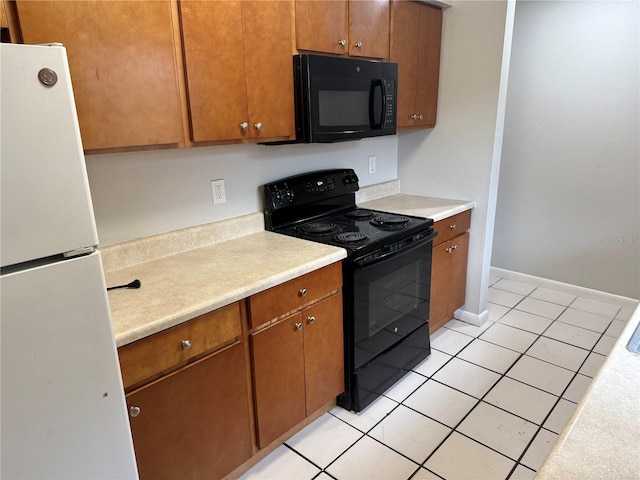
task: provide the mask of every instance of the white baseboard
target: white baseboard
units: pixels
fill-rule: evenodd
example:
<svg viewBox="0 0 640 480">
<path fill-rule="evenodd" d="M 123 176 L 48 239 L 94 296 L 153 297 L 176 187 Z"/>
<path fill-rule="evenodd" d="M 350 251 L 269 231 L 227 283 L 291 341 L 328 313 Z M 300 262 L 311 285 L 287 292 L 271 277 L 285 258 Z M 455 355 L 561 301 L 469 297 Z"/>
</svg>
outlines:
<svg viewBox="0 0 640 480">
<path fill-rule="evenodd" d="M 525 274 L 495 267 L 491 267 L 490 272 L 493 276 L 521 282 L 536 286 L 548 288 L 589 299 L 619 305 L 625 308 L 634 309 L 638 306 L 639 300 L 631 298 L 574 285 Z"/>
<path fill-rule="evenodd" d="M 488 310 L 485 310 L 479 314 L 474 313 L 464 310 L 464 308 L 459 308 L 454 313 L 454 318 L 467 323 L 477 326 L 481 326 L 489 319 L 489 315 Z"/>
</svg>

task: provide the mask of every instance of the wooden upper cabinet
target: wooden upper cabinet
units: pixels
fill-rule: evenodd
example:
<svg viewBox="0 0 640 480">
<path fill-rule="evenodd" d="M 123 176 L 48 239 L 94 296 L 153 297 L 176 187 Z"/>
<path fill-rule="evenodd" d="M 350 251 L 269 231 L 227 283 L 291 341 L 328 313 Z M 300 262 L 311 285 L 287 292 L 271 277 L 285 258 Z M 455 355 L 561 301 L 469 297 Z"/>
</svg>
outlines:
<svg viewBox="0 0 640 480">
<path fill-rule="evenodd" d="M 142 1 L 125 0 L 121 1 L 46 1 L 18 0 L 17 10 L 24 43 L 29 44 L 60 42 L 66 46 L 83 144 L 86 150 L 173 144 L 184 142 L 177 67 L 174 43 L 174 20 L 171 2 L 162 0 Z"/>
<path fill-rule="evenodd" d="M 354 0 L 349 2 L 349 55 L 354 56 L 385 59 L 389 59 L 389 30 L 390 12 L 388 0 Z"/>
<path fill-rule="evenodd" d="M 184 0 L 180 2 L 188 95 L 193 141 L 200 142 L 283 137 L 292 138 L 296 134 L 293 102 L 292 41 L 291 35 L 292 7 L 291 1 L 239 1 L 223 0 L 217 1 Z"/>
<path fill-rule="evenodd" d="M 416 100 L 417 75 L 418 63 L 418 41 L 415 33 L 419 31 L 419 15 L 420 7 L 418 3 L 409 1 L 395 1 L 392 5 L 392 21 L 390 47 L 390 57 L 391 61 L 398 63 L 398 83 L 397 88 L 398 92 L 397 109 L 397 126 L 414 126 L 414 121 L 410 118 L 417 111 Z"/>
<path fill-rule="evenodd" d="M 182 29 L 192 134 L 192 140 L 197 142 L 249 138 L 249 129 L 243 130 L 241 124 L 248 121 L 248 103 L 245 82 L 246 74 L 245 70 L 242 28 L 242 10 L 240 1 L 216 1 L 182 0 L 180 4 L 182 23 Z"/>
<path fill-rule="evenodd" d="M 435 126 L 436 120 L 439 77 L 442 24 L 442 10 L 428 5 L 420 5 L 420 25 L 418 39 L 418 81 L 416 91 L 416 102 L 418 110 L 423 117 L 417 119 L 417 125 L 429 127 Z"/>
<path fill-rule="evenodd" d="M 398 64 L 398 108 L 397 127 L 434 127 L 436 120 L 440 56 L 442 21 L 442 11 L 435 7 L 405 0 L 397 0 L 392 3 L 391 20 L 390 60 Z"/>
<path fill-rule="evenodd" d="M 293 139 L 295 135 L 295 125 L 293 87 L 293 62 L 292 58 L 293 46 L 292 29 L 293 2 L 281 0 L 267 1 L 244 1 L 242 2 L 245 61 L 247 76 L 247 90 L 249 110 L 249 126 L 251 137 L 256 139 L 265 138 L 287 137 Z"/>
<path fill-rule="evenodd" d="M 295 6 L 296 24 L 296 43 L 299 50 L 313 51 L 340 54 L 345 54 L 348 50 L 348 12 L 346 0 L 296 0 Z"/>
</svg>

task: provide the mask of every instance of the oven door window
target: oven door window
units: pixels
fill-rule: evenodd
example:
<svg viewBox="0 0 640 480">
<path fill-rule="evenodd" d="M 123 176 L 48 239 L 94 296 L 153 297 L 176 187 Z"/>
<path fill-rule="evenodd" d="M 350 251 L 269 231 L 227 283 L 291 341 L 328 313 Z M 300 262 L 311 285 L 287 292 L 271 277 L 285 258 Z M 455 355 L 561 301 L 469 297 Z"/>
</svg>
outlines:
<svg viewBox="0 0 640 480">
<path fill-rule="evenodd" d="M 432 244 L 428 243 L 417 248 L 395 254 L 378 263 L 363 267 L 355 267 L 353 280 L 354 298 L 354 365 L 355 369 L 365 364 L 371 359 L 394 345 L 414 330 L 428 321 L 429 307 Z"/>
</svg>

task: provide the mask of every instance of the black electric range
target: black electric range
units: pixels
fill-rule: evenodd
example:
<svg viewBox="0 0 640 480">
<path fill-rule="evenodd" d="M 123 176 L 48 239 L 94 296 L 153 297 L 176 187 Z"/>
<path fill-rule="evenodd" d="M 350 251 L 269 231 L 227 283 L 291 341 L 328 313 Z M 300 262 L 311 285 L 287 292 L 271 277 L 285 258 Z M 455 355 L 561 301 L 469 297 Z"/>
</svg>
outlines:
<svg viewBox="0 0 640 480">
<path fill-rule="evenodd" d="M 345 393 L 338 397 L 338 405 L 358 412 L 363 409 L 407 372 L 430 354 L 428 323 L 429 313 L 432 242 L 436 235 L 432 219 L 357 208 L 354 194 L 359 188 L 359 180 L 352 168 L 318 171 L 286 178 L 264 186 L 265 222 L 267 230 L 304 239 L 345 248 L 348 256 L 343 262 L 343 305 L 345 376 Z"/>
</svg>

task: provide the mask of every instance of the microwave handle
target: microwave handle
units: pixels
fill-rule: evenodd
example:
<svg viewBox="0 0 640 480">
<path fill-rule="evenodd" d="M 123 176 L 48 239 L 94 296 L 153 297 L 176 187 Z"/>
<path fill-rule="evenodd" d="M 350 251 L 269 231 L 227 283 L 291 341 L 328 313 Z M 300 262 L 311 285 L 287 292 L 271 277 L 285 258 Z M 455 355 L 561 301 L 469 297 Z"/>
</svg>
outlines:
<svg viewBox="0 0 640 480">
<path fill-rule="evenodd" d="M 372 130 L 379 130 L 384 128 L 384 123 L 386 108 L 386 101 L 387 97 L 386 92 L 386 82 L 383 80 L 373 80 L 371 84 L 369 102 L 369 108 L 370 126 Z M 375 92 L 377 88 L 380 88 L 381 96 L 381 109 L 379 122 L 376 123 L 375 114 Z"/>
</svg>

